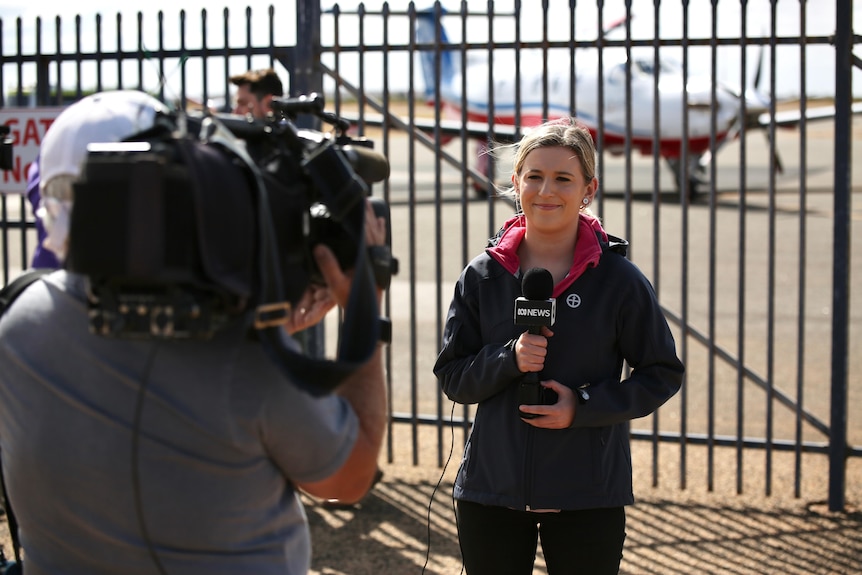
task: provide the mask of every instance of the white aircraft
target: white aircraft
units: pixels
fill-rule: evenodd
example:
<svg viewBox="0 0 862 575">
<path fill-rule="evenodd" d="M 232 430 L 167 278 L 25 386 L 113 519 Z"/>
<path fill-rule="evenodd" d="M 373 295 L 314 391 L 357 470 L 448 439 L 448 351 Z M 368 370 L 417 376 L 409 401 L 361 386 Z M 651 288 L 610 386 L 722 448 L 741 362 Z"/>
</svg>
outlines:
<svg viewBox="0 0 862 575">
<path fill-rule="evenodd" d="M 655 147 L 675 174 L 675 182 L 693 197 L 703 182 L 711 157 L 713 122 L 715 151 L 736 138 L 742 130 L 766 129 L 771 125 L 770 100 L 752 87 L 743 90 L 720 83 L 714 85 L 709 77 L 689 75 L 685 83 L 681 64 L 665 57 L 656 61 L 650 48 L 648 54 L 633 52 L 628 66 L 622 49 L 604 51 L 601 79 L 599 75 L 598 49 L 577 48 L 574 82 L 570 79 L 573 66 L 568 49 L 549 49 L 545 60 L 543 50 L 522 50 L 520 56 L 520 90 L 516 85 L 515 63 L 512 49 L 495 53 L 491 70 L 487 59 L 468 52 L 466 68 L 462 70 L 462 52 L 453 45 L 451 49 L 420 52 L 427 101 L 431 106 L 439 100 L 443 122 L 415 119 L 414 126 L 427 132 L 439 131 L 449 139 L 460 136 L 478 140 L 477 169 L 493 181 L 493 166 L 485 152 L 489 141 L 511 141 L 542 120 L 574 115 L 589 129 L 603 150 L 617 156 L 625 153 L 627 140 L 633 151 L 652 156 Z M 416 44 L 433 44 L 450 45 L 446 30 L 432 10 L 417 12 Z M 786 127 L 799 125 L 800 113 L 784 112 L 775 114 L 775 126 Z M 834 109 L 817 108 L 808 109 L 807 119 L 834 118 Z M 626 69 L 630 69 L 631 111 L 626 108 Z M 657 75 L 659 126 L 655 126 L 654 106 Z M 626 23 L 624 18 L 612 23 L 603 31 L 605 35 Z M 603 84 L 603 109 L 599 105 L 599 82 Z M 477 181 L 476 190 L 484 194 L 487 186 Z M 759 83 L 761 64 L 757 65 L 754 86 Z M 775 155 L 775 168 L 782 171 L 780 159 Z M 854 105 L 854 113 L 862 113 L 862 106 Z"/>
</svg>

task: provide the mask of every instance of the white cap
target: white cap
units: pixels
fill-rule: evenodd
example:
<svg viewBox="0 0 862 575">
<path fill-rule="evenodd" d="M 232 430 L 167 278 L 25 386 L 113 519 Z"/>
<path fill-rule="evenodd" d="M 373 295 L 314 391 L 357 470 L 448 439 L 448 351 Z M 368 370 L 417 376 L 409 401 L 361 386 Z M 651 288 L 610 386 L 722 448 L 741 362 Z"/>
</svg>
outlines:
<svg viewBox="0 0 862 575">
<path fill-rule="evenodd" d="M 99 142 L 116 142 L 153 126 L 157 111 L 167 111 L 162 103 L 142 91 L 120 90 L 93 94 L 73 104 L 64 110 L 50 126 L 41 145 L 39 161 L 40 190 L 55 176 L 64 174 L 77 177 L 87 153 L 87 144 Z"/>
<path fill-rule="evenodd" d="M 65 260 L 72 201 L 69 179 L 57 180 L 57 190 L 45 190 L 57 176 L 79 177 L 90 143 L 113 143 L 124 139 L 134 134 L 153 127 L 157 112 L 168 111 L 159 101 L 143 92 L 130 90 L 120 90 L 93 94 L 73 104 L 64 110 L 50 126 L 42 142 L 39 155 L 40 205 L 35 215 L 43 221 L 47 234 L 42 246 L 56 254 L 60 260 Z M 59 193 L 59 197 L 51 197 L 46 191 Z"/>
</svg>

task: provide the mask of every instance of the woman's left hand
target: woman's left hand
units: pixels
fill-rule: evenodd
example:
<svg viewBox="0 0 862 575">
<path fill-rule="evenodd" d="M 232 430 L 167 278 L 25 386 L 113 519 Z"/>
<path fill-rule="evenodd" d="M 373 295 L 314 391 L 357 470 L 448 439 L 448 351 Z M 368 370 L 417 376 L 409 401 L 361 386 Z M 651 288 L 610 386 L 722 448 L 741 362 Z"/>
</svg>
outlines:
<svg viewBox="0 0 862 575">
<path fill-rule="evenodd" d="M 553 390 L 558 396 L 557 402 L 551 405 L 522 405 L 518 407 L 522 412 L 535 414 L 540 416 L 530 419 L 521 419 L 526 423 L 538 428 L 553 429 L 562 429 L 569 428 L 574 420 L 577 404 L 573 390 L 555 380 L 545 380 L 540 383 L 544 387 Z"/>
</svg>

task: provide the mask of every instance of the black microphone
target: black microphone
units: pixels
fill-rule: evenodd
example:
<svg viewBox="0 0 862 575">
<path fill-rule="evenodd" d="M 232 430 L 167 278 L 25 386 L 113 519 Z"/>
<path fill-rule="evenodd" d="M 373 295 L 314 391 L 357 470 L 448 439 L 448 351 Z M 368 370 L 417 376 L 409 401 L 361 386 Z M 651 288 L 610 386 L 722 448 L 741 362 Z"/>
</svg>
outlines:
<svg viewBox="0 0 862 575">
<path fill-rule="evenodd" d="M 350 145 L 346 145 L 341 148 L 357 175 L 361 177 L 366 183 L 370 184 L 386 180 L 390 174 L 390 166 L 388 160 L 385 156 L 366 147 L 360 145 L 354 146 Z"/>
<path fill-rule="evenodd" d="M 547 269 L 541 268 L 531 268 L 524 275 L 522 282 L 522 297 L 518 297 L 515 301 L 514 316 L 514 324 L 528 326 L 530 334 L 540 334 L 542 326 L 551 326 L 555 323 L 556 301 L 551 296 L 553 292 L 553 277 Z"/>
<path fill-rule="evenodd" d="M 542 326 L 552 326 L 555 321 L 556 303 L 555 299 L 551 297 L 553 292 L 553 275 L 545 268 L 531 268 L 524 275 L 522 282 L 522 296 L 515 299 L 514 320 L 515 325 L 527 326 L 530 334 L 540 334 Z M 539 383 L 539 375 L 536 371 L 525 374 L 519 386 L 519 405 L 534 405 L 546 403 L 545 391 Z M 525 413 L 519 410 L 520 417 L 527 419 L 532 419 L 540 416 L 534 414 Z"/>
</svg>

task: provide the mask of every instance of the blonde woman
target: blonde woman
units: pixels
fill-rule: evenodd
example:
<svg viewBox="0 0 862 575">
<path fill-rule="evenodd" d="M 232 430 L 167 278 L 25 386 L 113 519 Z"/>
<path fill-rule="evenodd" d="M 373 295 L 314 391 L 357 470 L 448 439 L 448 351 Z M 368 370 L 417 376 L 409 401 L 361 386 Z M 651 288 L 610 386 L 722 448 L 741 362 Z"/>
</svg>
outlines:
<svg viewBox="0 0 862 575">
<path fill-rule="evenodd" d="M 521 210 L 462 272 L 447 316 L 442 346 L 434 370 L 447 397 L 458 403 L 479 405 L 454 488 L 460 544 L 467 575 L 531 575 L 539 537 L 550 575 L 578 573 L 596 575 L 618 573 L 625 536 L 625 506 L 633 503 L 629 421 L 652 413 L 680 389 L 684 370 L 653 288 L 643 274 L 625 256 L 626 242 L 610 236 L 588 209 L 597 194 L 596 154 L 591 134 L 572 119 L 550 122 L 530 131 L 516 147 L 511 187 Z M 523 274 L 536 267 L 550 272 L 556 306 L 556 323 L 536 334 L 513 322 L 513 302 L 521 295 Z M 545 401 L 530 405 L 520 403 L 518 389 L 526 374 L 540 372 Z M 623 377 L 623 362 L 632 367 L 629 377 Z"/>
</svg>

